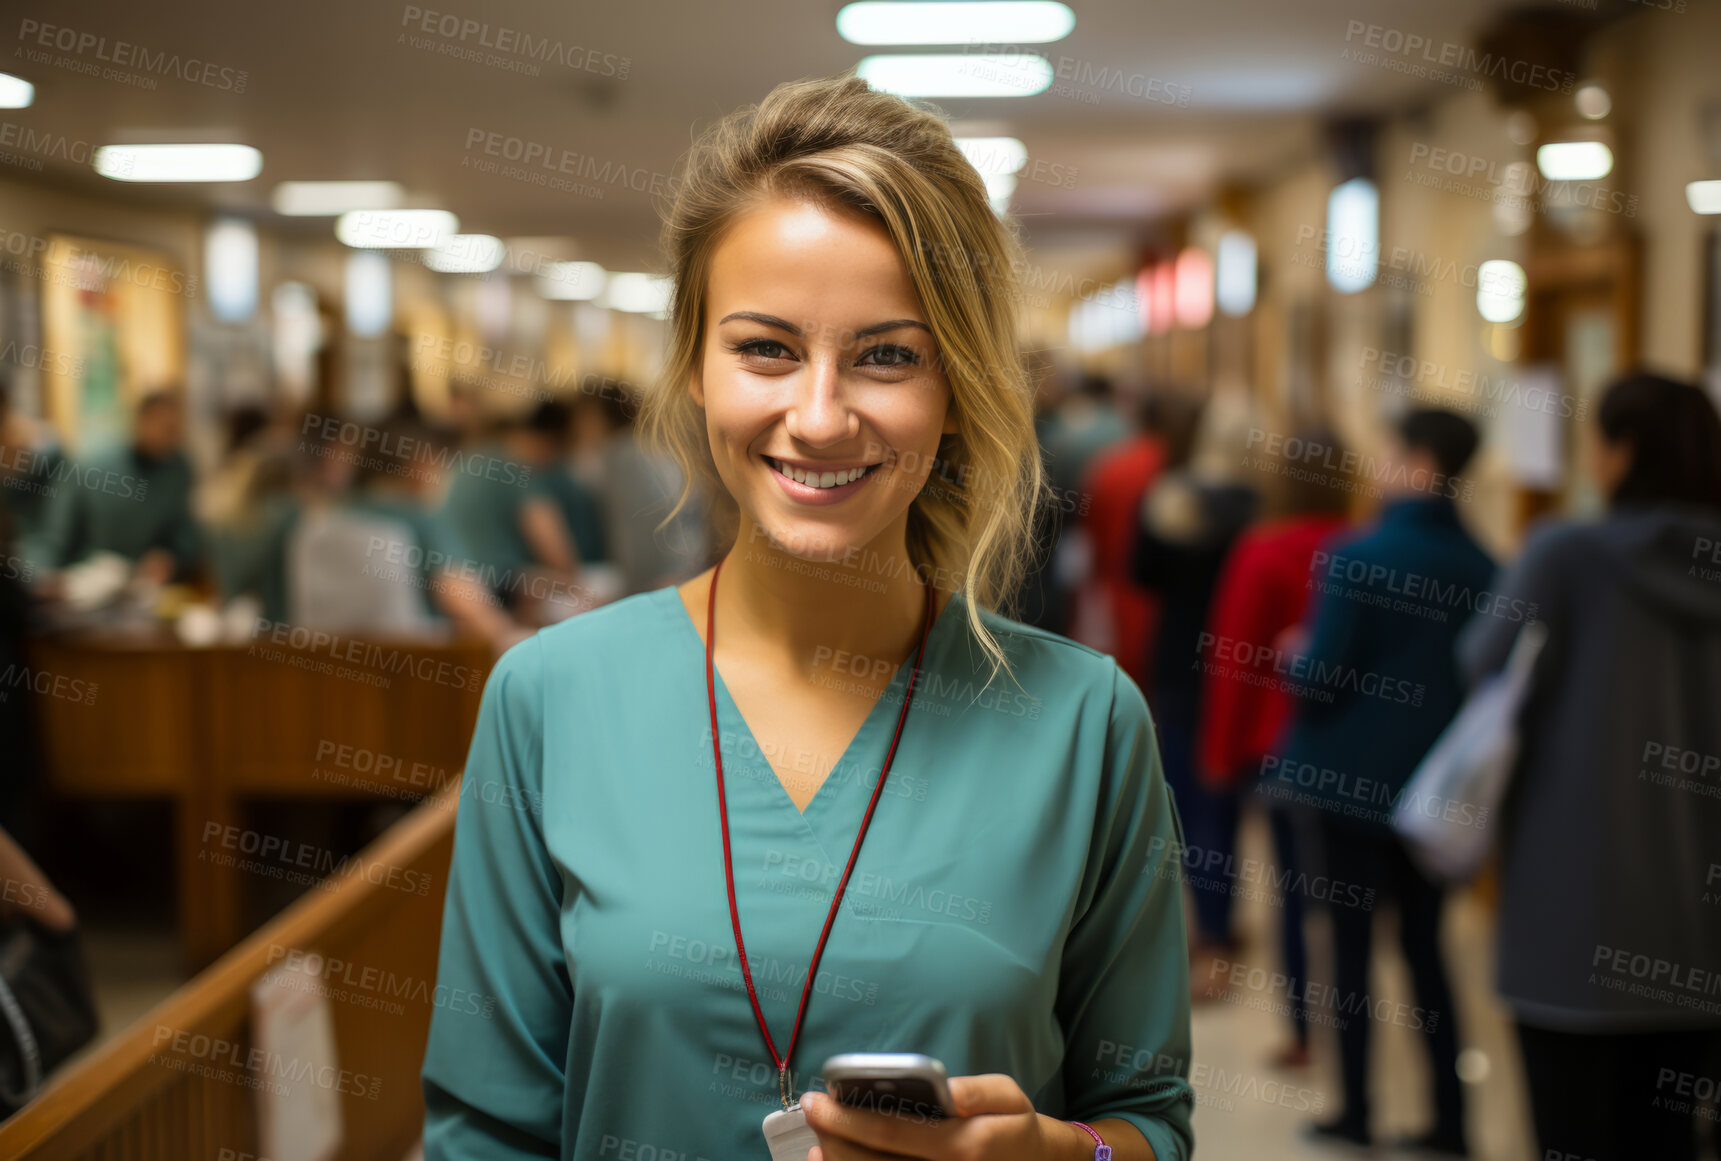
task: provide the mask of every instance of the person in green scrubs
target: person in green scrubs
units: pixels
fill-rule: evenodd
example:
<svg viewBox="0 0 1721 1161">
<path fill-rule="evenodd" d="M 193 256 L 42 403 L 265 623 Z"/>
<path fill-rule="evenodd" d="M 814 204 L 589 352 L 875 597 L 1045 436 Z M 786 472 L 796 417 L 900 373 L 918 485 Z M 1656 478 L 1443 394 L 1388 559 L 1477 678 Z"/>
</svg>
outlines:
<svg viewBox="0 0 1721 1161">
<path fill-rule="evenodd" d="M 543 570 L 570 583 L 578 574 L 580 558 L 552 478 L 562 471 L 560 455 L 569 418 L 566 405 L 547 400 L 530 414 L 507 420 L 498 439 L 456 456 L 441 513 L 483 571 L 492 593 L 514 607 L 528 571 Z"/>
<path fill-rule="evenodd" d="M 37 546 L 43 566 L 55 570 L 79 563 L 98 551 L 111 552 L 132 561 L 140 573 L 159 581 L 188 580 L 201 560 L 203 538 L 192 510 L 193 471 L 182 449 L 185 407 L 178 393 L 161 389 L 145 396 L 137 406 L 133 435 L 128 442 L 72 460 L 54 473 L 54 483 Z"/>
<path fill-rule="evenodd" d="M 646 435 L 717 501 L 735 532 L 716 569 L 570 618 L 509 649 L 489 676 L 460 792 L 432 1021 L 423 1067 L 425 1159 L 769 1158 L 761 1122 L 790 1101 L 815 1138 L 808 1161 L 991 1157 L 1015 1161 L 1091 1158 L 1180 1161 L 1193 1155 L 1189 988 L 1179 864 L 1182 836 L 1143 694 L 1108 655 L 1011 619 L 995 606 L 1020 571 L 1044 488 L 1009 295 L 1018 253 L 942 119 L 850 77 L 785 85 L 716 126 L 695 150 L 665 229 L 676 287 L 664 376 L 640 418 Z M 938 1123 L 837 1106 L 823 1090 L 822 1061 L 853 1052 L 923 1052 L 946 1065 L 956 1116 Z M 956 465 L 925 488 L 933 463 Z"/>
</svg>

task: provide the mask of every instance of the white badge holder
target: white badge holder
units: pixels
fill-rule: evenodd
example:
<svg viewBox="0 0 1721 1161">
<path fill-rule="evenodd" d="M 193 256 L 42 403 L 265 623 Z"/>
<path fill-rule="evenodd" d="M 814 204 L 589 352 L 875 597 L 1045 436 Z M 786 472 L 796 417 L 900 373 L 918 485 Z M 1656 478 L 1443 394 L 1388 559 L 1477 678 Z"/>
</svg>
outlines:
<svg viewBox="0 0 1721 1161">
<path fill-rule="evenodd" d="M 763 1131 L 769 1148 L 772 1161 L 806 1161 L 809 1149 L 819 1144 L 817 1135 L 807 1124 L 804 1112 L 798 1103 L 787 1109 L 775 1111 L 766 1117 L 763 1123 Z"/>
</svg>

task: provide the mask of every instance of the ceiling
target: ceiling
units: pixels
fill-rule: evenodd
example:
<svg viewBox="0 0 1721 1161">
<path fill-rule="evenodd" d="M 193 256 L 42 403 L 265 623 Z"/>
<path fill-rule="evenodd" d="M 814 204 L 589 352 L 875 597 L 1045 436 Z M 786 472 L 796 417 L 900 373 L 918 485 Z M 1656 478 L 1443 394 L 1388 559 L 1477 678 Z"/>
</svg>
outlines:
<svg viewBox="0 0 1721 1161">
<path fill-rule="evenodd" d="M 18 176 L 142 203 L 217 206 L 255 212 L 277 228 L 329 235 L 327 219 L 279 219 L 267 206 L 275 182 L 291 179 L 394 179 L 406 185 L 417 203 L 454 210 L 465 232 L 572 238 L 570 253 L 618 269 L 645 269 L 653 255 L 656 218 L 646 174 L 670 175 L 695 126 L 761 96 L 779 80 L 840 72 L 874 49 L 848 45 L 834 31 L 838 0 L 755 0 L 744 5 L 661 0 L 627 2 L 298 0 L 291 4 L 187 2 L 166 6 L 95 0 L 23 0 L 4 27 L 12 42 L 1 66 L 38 86 L 34 107 L 0 115 L 19 126 L 87 145 L 150 140 L 237 140 L 262 149 L 264 173 L 251 183 L 122 187 L 49 150 L 41 171 Z M 1070 37 L 1034 50 L 1088 72 L 1089 82 L 1027 98 L 941 101 L 961 130 L 1017 135 L 1051 181 L 1022 180 L 1012 205 L 1041 253 L 1127 244 L 1160 218 L 1203 201 L 1220 184 L 1261 178 L 1311 147 L 1322 114 L 1391 108 L 1426 95 L 1428 82 L 1340 58 L 1356 19 L 1440 40 L 1467 41 L 1507 0 L 1208 0 L 1190 5 L 1123 0 L 1068 0 L 1078 19 Z M 482 142 L 578 153 L 633 180 L 586 181 L 586 192 L 553 189 L 501 174 Z M 504 64 L 459 58 L 480 39 L 425 32 L 424 21 L 488 24 L 487 39 L 529 36 L 585 69 L 516 51 L 498 53 Z M 156 74 L 155 88 L 98 75 L 123 41 L 162 57 L 201 62 L 192 77 Z M 70 29 L 85 47 L 66 54 L 39 44 L 45 26 L 65 44 Z M 1127 76 L 1140 97 L 1091 77 Z M 1187 94 L 1187 107 L 1164 101 L 1166 86 Z"/>
</svg>

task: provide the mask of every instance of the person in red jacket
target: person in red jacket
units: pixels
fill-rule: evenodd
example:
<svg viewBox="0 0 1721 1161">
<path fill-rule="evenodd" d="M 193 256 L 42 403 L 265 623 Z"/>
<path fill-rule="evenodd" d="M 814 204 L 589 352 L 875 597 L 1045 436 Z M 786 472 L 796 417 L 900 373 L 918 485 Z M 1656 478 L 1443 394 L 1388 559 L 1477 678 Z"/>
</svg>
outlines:
<svg viewBox="0 0 1721 1161">
<path fill-rule="evenodd" d="M 1232 549 L 1219 577 L 1207 627 L 1214 640 L 1233 643 L 1226 653 L 1236 654 L 1236 643 L 1245 643 L 1254 650 L 1281 648 L 1300 623 L 1311 592 L 1310 561 L 1322 542 L 1345 527 L 1351 494 L 1347 476 L 1312 465 L 1297 465 L 1297 475 L 1280 475 L 1270 495 L 1274 514 L 1244 532 Z M 1247 668 L 1216 665 L 1205 673 L 1196 761 L 1203 783 L 1216 792 L 1231 792 L 1236 803 L 1253 784 L 1265 756 L 1273 750 L 1291 709 L 1289 697 L 1280 689 L 1246 680 L 1255 674 Z M 1293 979 L 1306 979 L 1302 899 L 1289 885 L 1284 892 L 1281 925 L 1282 971 Z M 1268 815 L 1280 877 L 1288 884 L 1297 883 L 1292 826 L 1288 809 L 1269 805 Z M 1308 1021 L 1300 1005 L 1293 1016 L 1295 1042 L 1275 1059 L 1280 1066 L 1299 1067 L 1308 1064 Z M 1325 462 L 1341 462 L 1343 451 L 1331 434 L 1312 432 L 1301 437 L 1306 443 L 1333 448 Z M 1195 981 L 1210 976 L 1191 972 Z"/>
<path fill-rule="evenodd" d="M 1131 573 L 1130 548 L 1143 497 L 1172 459 L 1165 402 L 1155 393 L 1141 405 L 1138 430 L 1096 454 L 1084 474 L 1081 489 L 1073 504 L 1065 497 L 1065 511 L 1074 506 L 1091 547 L 1090 570 L 1078 598 L 1078 608 L 1098 612 L 1097 618 L 1077 617 L 1069 635 L 1113 655 L 1120 666 L 1145 693 L 1151 691 L 1151 647 L 1159 610 L 1157 595 L 1137 582 Z M 1095 620 L 1103 630 L 1094 640 L 1081 630 Z"/>
</svg>

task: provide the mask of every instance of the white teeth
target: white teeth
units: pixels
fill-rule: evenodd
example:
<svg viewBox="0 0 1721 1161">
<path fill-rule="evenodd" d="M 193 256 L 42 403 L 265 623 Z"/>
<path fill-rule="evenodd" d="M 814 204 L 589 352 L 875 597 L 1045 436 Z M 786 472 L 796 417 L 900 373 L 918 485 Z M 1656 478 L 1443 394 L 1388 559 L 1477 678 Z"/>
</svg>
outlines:
<svg viewBox="0 0 1721 1161">
<path fill-rule="evenodd" d="M 849 469 L 839 472 L 830 472 L 816 473 L 797 468 L 767 457 L 775 469 L 799 483 L 816 488 L 830 488 L 851 483 L 865 475 L 868 469 L 864 467 Z"/>
</svg>

